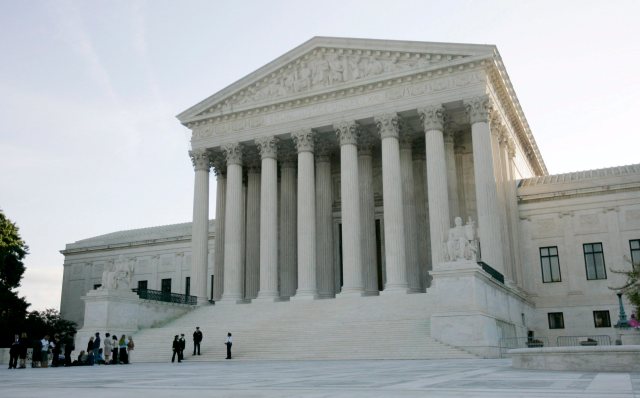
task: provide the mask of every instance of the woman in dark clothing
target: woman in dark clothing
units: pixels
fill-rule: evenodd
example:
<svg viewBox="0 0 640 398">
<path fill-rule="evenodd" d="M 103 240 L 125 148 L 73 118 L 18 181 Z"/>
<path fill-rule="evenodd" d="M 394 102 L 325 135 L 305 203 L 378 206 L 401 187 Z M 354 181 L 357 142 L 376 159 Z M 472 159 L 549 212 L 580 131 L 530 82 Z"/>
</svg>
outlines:
<svg viewBox="0 0 640 398">
<path fill-rule="evenodd" d="M 20 340 L 20 353 L 19 351 L 20 364 L 19 368 L 23 369 L 26 368 L 26 363 L 27 351 L 29 343 L 27 335 L 24 331 L 21 335 Z"/>
<path fill-rule="evenodd" d="M 59 335 L 55 334 L 53 338 L 51 343 L 52 349 L 52 367 L 56 367 L 59 366 L 59 359 L 61 352 L 61 341 L 59 337 Z"/>
<path fill-rule="evenodd" d="M 17 369 L 18 357 L 19 357 L 20 349 L 20 338 L 18 334 L 15 334 L 13 343 L 12 344 L 10 348 L 10 357 L 9 368 L 7 369 Z"/>
<path fill-rule="evenodd" d="M 113 342 L 112 357 L 112 364 L 118 364 L 119 362 L 118 351 L 119 353 L 119 346 L 117 336 L 114 334 L 112 338 Z"/>
</svg>

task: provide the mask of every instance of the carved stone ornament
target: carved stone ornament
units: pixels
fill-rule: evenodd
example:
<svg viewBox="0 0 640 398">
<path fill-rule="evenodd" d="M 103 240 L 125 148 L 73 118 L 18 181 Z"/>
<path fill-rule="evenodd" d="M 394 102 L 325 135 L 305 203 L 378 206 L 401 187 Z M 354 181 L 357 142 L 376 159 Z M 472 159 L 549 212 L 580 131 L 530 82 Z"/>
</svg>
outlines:
<svg viewBox="0 0 640 398">
<path fill-rule="evenodd" d="M 316 162 L 330 162 L 331 159 L 332 145 L 328 140 L 317 139 L 315 145 L 315 158 Z"/>
<path fill-rule="evenodd" d="M 509 157 L 511 158 L 515 157 L 516 153 L 516 146 L 515 142 L 512 138 L 508 138 L 507 143 L 507 149 Z"/>
<path fill-rule="evenodd" d="M 269 136 L 267 137 L 260 137 L 255 139 L 254 141 L 260 153 L 262 159 L 269 158 L 277 159 L 278 147 L 278 137 Z"/>
<path fill-rule="evenodd" d="M 488 96 L 480 96 L 464 101 L 464 105 L 469 118 L 471 124 L 482 122 L 488 122 L 492 110 L 492 106 L 490 100 Z"/>
<path fill-rule="evenodd" d="M 121 254 L 115 262 L 108 262 L 103 271 L 102 278 L 102 283 L 101 290 L 117 290 L 130 291 L 132 281 L 134 273 L 134 267 L 135 259 L 131 259 L 125 260 Z"/>
<path fill-rule="evenodd" d="M 477 261 L 478 243 L 476 236 L 475 222 L 469 218 L 467 224 L 463 226 L 461 217 L 455 217 L 455 225 L 449 230 L 448 237 L 446 242 L 445 255 L 447 261 L 465 261 L 463 260 Z"/>
<path fill-rule="evenodd" d="M 199 149 L 193 150 L 188 152 L 195 170 L 197 171 L 202 170 L 209 171 L 211 163 L 208 151 L 205 149 Z"/>
<path fill-rule="evenodd" d="M 298 153 L 305 152 L 314 152 L 314 132 L 310 129 L 302 129 L 291 134 L 292 139 L 296 146 Z"/>
<path fill-rule="evenodd" d="M 216 176 L 224 178 L 226 177 L 226 160 L 223 154 L 218 152 L 210 157 L 213 169 Z"/>
<path fill-rule="evenodd" d="M 222 148 L 226 157 L 227 165 L 235 164 L 242 165 L 243 157 L 243 149 L 242 144 L 238 143 L 231 143 L 229 144 L 225 144 Z"/>
<path fill-rule="evenodd" d="M 402 72 L 423 70 L 428 67 L 458 59 L 468 57 L 468 55 L 398 52 L 333 48 L 318 48 L 290 62 L 268 76 L 256 82 L 215 106 L 201 113 L 220 111 L 226 113 L 235 107 L 253 104 L 289 96 L 321 90 L 334 86 L 361 81 L 366 81 L 386 75 Z"/>
<path fill-rule="evenodd" d="M 385 114 L 374 117 L 374 121 L 379 134 L 380 134 L 381 139 L 390 138 L 399 138 L 399 117 L 394 112 L 389 114 Z"/>
<path fill-rule="evenodd" d="M 346 122 L 341 122 L 333 126 L 337 135 L 340 145 L 357 145 L 358 141 L 358 137 L 360 132 L 357 125 L 354 121 L 350 121 Z"/>
<path fill-rule="evenodd" d="M 443 131 L 445 111 L 443 107 L 439 105 L 417 109 L 423 125 L 425 132 L 433 130 Z"/>
<path fill-rule="evenodd" d="M 361 131 L 358 141 L 358 155 L 363 156 L 371 156 L 373 147 L 375 142 L 374 137 Z"/>
</svg>

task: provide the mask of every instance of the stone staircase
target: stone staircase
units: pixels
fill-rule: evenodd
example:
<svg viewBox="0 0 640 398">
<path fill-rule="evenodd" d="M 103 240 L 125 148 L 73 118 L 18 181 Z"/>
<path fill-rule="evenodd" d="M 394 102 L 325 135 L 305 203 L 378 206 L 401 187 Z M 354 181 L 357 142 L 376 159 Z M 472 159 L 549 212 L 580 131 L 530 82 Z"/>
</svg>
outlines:
<svg viewBox="0 0 640 398">
<path fill-rule="evenodd" d="M 133 362 L 170 362 L 173 336 L 184 332 L 187 342 L 184 359 L 191 361 L 205 361 L 224 360 L 226 354 L 224 342 L 228 331 L 233 334 L 233 359 L 272 360 L 311 359 L 414 359 L 477 358 L 472 354 L 438 342 L 430 337 L 430 302 L 428 294 L 400 294 L 368 297 L 341 297 L 336 299 L 314 300 L 295 300 L 284 302 L 253 302 L 249 304 L 240 304 L 219 302 L 214 305 L 200 307 L 185 315 L 161 327 L 143 330 L 133 336 L 136 346 L 133 356 Z M 204 335 L 200 356 L 192 357 L 192 334 L 196 326 L 200 327 Z"/>
</svg>

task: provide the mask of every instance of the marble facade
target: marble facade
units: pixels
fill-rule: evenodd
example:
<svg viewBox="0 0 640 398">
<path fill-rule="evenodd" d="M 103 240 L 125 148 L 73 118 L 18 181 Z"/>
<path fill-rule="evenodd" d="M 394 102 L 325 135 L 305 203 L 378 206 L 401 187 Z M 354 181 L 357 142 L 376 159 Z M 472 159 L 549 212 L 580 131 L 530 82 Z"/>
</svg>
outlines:
<svg viewBox="0 0 640 398">
<path fill-rule="evenodd" d="M 192 131 L 190 156 L 194 167 L 193 223 L 182 226 L 189 230 L 166 250 L 184 253 L 174 267 L 179 278 L 190 277 L 190 291 L 203 306 L 211 299 L 228 303 L 325 299 L 358 296 L 413 294 L 430 295 L 445 309 L 434 315 L 432 334 L 450 344 L 470 348 L 460 340 L 479 338 L 458 333 L 452 317 L 461 316 L 463 307 L 473 304 L 476 312 L 464 314 L 489 330 L 477 346 L 495 345 L 498 338 L 524 336 L 528 330 L 547 337 L 562 334 L 616 334 L 613 329 L 594 328 L 592 311 L 609 311 L 612 325 L 617 320 L 616 297 L 609 288 L 620 284 L 622 276 L 609 272 L 606 279 L 586 280 L 582 244 L 602 242 L 606 264 L 621 264 L 631 241 L 640 239 L 640 167 L 633 166 L 550 177 L 495 46 L 316 37 L 178 115 L 179 121 Z M 65 316 L 80 311 L 79 296 L 85 293 L 99 267 L 84 258 L 93 256 L 103 261 L 131 248 L 124 246 L 101 248 L 97 241 L 88 240 L 84 251 L 70 244 L 65 251 L 65 287 L 80 283 L 84 291 L 76 297 L 64 289 L 61 310 Z M 451 256 L 450 230 L 458 218 L 475 226 L 475 246 L 461 245 L 466 254 Z M 543 284 L 540 255 L 541 247 L 557 247 L 562 279 Z M 478 270 L 471 259 L 484 262 L 504 276 L 505 284 L 497 284 Z M 215 173 L 217 222 L 209 221 L 210 172 Z M 565 329 L 550 330 L 547 315 L 558 312 L 564 313 Z M 461 294 L 453 301 L 456 290 L 470 287 L 487 299 Z M 153 252 L 169 242 L 158 242 L 144 249 Z"/>
</svg>

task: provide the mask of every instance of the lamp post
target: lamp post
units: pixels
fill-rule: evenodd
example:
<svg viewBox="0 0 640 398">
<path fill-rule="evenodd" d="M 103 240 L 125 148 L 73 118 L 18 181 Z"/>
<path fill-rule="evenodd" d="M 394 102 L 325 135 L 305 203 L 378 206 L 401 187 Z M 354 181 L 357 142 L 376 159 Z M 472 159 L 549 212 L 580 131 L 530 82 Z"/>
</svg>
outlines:
<svg viewBox="0 0 640 398">
<path fill-rule="evenodd" d="M 626 315 L 623 304 L 622 297 L 622 292 L 618 292 L 617 294 L 619 303 L 619 319 L 615 326 L 614 327 L 618 328 L 622 328 L 624 329 L 629 328 L 629 324 Z"/>
</svg>

